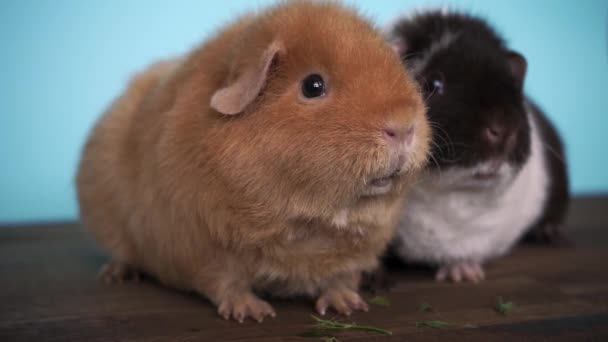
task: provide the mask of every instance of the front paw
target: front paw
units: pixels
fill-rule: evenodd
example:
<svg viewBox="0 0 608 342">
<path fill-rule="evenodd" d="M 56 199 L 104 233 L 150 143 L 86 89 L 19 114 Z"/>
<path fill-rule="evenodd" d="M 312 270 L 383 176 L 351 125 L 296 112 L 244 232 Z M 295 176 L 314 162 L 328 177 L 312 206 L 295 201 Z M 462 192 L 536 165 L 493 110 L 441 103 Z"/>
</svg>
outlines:
<svg viewBox="0 0 608 342">
<path fill-rule="evenodd" d="M 436 277 L 436 281 L 451 281 L 457 283 L 462 282 L 460 281 L 477 283 L 484 279 L 485 275 L 481 264 L 477 262 L 465 261 L 442 265 L 437 272 Z"/>
<path fill-rule="evenodd" d="M 354 311 L 360 310 L 361 311 L 368 311 L 368 304 L 360 297 L 358 293 L 347 288 L 343 288 L 341 289 L 330 289 L 324 292 L 317 300 L 315 306 L 317 312 L 321 315 L 325 315 L 328 308 L 331 308 L 340 314 L 348 316 Z"/>
<path fill-rule="evenodd" d="M 222 301 L 219 305 L 218 310 L 218 314 L 226 320 L 232 318 L 242 324 L 247 317 L 251 318 L 260 323 L 268 316 L 275 318 L 276 314 L 273 308 L 270 304 L 251 293 L 248 293 L 243 295 L 232 296 Z"/>
<path fill-rule="evenodd" d="M 99 272 L 98 277 L 104 282 L 109 284 L 112 283 L 116 283 L 121 284 L 125 282 L 140 282 L 140 273 L 137 269 L 132 266 L 125 263 L 114 260 L 112 260 L 107 263 L 103 265 Z"/>
</svg>

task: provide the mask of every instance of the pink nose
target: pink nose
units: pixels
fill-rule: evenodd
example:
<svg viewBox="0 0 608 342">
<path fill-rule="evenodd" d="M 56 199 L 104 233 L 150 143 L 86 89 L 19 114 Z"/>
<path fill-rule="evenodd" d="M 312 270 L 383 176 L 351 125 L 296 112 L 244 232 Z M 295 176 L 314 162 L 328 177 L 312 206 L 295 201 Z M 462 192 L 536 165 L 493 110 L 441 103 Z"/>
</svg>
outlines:
<svg viewBox="0 0 608 342">
<path fill-rule="evenodd" d="M 403 143 L 408 145 L 412 143 L 414 135 L 415 130 L 413 124 L 405 127 L 400 127 L 392 126 L 384 128 L 383 132 L 386 139 L 395 143 Z"/>
</svg>

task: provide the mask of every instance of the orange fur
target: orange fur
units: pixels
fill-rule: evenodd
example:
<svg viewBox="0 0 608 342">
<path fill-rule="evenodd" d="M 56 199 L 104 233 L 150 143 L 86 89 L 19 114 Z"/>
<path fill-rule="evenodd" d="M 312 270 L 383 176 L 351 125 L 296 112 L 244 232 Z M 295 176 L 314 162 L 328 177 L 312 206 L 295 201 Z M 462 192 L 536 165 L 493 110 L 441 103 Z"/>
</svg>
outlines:
<svg viewBox="0 0 608 342">
<path fill-rule="evenodd" d="M 393 235 L 405 187 L 426 161 L 429 130 L 421 97 L 396 56 L 373 27 L 350 10 L 333 3 L 298 1 L 279 4 L 257 15 L 246 16 L 226 28 L 184 58 L 157 63 L 135 77 L 123 95 L 115 101 L 98 122 L 84 149 L 77 179 L 82 222 L 111 254 L 114 261 L 142 269 L 169 286 L 197 291 L 234 315 L 238 302 L 248 308 L 245 314 L 256 318 L 253 290 L 279 295 L 307 294 L 314 297 L 344 288 L 356 291 L 360 272 L 376 267 L 377 259 Z M 267 46 L 279 41 L 281 49 L 260 95 L 238 115 L 223 115 L 209 107 L 212 96 L 260 60 Z M 392 154 L 381 132 L 387 124 L 416 124 L 415 145 L 408 157 L 407 168 L 392 191 L 383 195 L 363 196 L 368 180 L 385 174 L 391 166 Z M 306 102 L 299 98 L 299 82 L 312 71 L 325 75 L 329 92 L 322 100 Z"/>
</svg>

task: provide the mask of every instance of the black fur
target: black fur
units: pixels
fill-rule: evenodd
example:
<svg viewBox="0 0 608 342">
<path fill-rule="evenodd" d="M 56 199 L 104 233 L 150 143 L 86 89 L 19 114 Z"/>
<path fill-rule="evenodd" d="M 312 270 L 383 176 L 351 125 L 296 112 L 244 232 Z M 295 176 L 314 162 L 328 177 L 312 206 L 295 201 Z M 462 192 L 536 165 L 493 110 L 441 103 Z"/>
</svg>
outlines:
<svg viewBox="0 0 608 342">
<path fill-rule="evenodd" d="M 503 41 L 490 27 L 480 20 L 461 14 L 442 15 L 438 12 L 429 12 L 401 22 L 395 28 L 393 35 L 403 40 L 407 48 L 402 57 L 407 67 L 416 70 L 416 77 L 427 100 L 429 118 L 434 127 L 434 145 L 432 154 L 436 163 L 431 165 L 442 168 L 453 166 L 471 166 L 493 158 L 508 159 L 513 165 L 520 166 L 527 160 L 530 153 L 530 137 L 522 90 L 522 81 L 517 79 L 511 71 L 508 59 L 509 50 L 505 48 Z M 495 143 L 490 143 L 485 137 L 484 130 L 491 126 L 503 129 L 502 138 Z M 452 36 L 450 44 L 427 57 L 428 50 L 448 35 Z M 436 81 L 443 81 L 443 94 L 433 86 Z M 427 59 L 426 66 L 419 71 L 415 66 L 423 59 Z M 508 144 L 509 138 L 514 134 L 515 141 Z"/>
<path fill-rule="evenodd" d="M 512 165 L 520 167 L 526 162 L 530 154 L 530 131 L 525 106 L 528 101 L 523 93 L 525 70 L 525 58 L 510 50 L 493 28 L 482 19 L 461 13 L 442 13 L 437 10 L 419 14 L 401 21 L 394 26 L 389 38 L 399 47 L 404 65 L 412 71 L 426 97 L 429 118 L 433 126 L 433 147 L 430 167 L 445 169 L 455 166 L 466 167 L 490 160 L 506 160 Z M 549 195 L 543 214 L 533 229 L 527 235 L 528 240 L 547 241 L 561 240 L 559 228 L 563 223 L 569 200 L 568 177 L 562 142 L 556 130 L 540 110 L 532 104 L 534 117 L 538 123 L 550 180 Z M 450 43 L 429 53 L 433 46 L 446 39 L 446 35 L 450 36 Z M 498 139 L 488 139 L 488 128 L 501 132 Z M 442 89 L 435 87 L 436 81 L 444 83 Z"/>
</svg>

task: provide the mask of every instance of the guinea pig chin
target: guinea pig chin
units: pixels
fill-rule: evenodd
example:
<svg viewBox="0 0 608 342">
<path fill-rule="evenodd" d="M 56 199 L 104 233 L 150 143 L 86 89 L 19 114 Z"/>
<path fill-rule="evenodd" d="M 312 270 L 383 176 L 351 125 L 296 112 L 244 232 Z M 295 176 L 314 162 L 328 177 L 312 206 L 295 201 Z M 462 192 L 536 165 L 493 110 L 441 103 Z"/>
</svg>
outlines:
<svg viewBox="0 0 608 342">
<path fill-rule="evenodd" d="M 388 167 L 384 170 L 376 175 L 369 178 L 366 182 L 363 192 L 363 196 L 373 196 L 382 195 L 390 192 L 395 189 L 408 166 L 407 163 L 407 157 L 405 153 L 392 156 L 389 160 Z"/>
<path fill-rule="evenodd" d="M 497 189 L 511 182 L 515 177 L 518 171 L 516 167 L 503 160 L 489 160 L 467 167 L 454 166 L 431 171 L 431 180 L 437 187 L 448 188 L 459 188 L 480 189 L 493 187 Z"/>
</svg>

